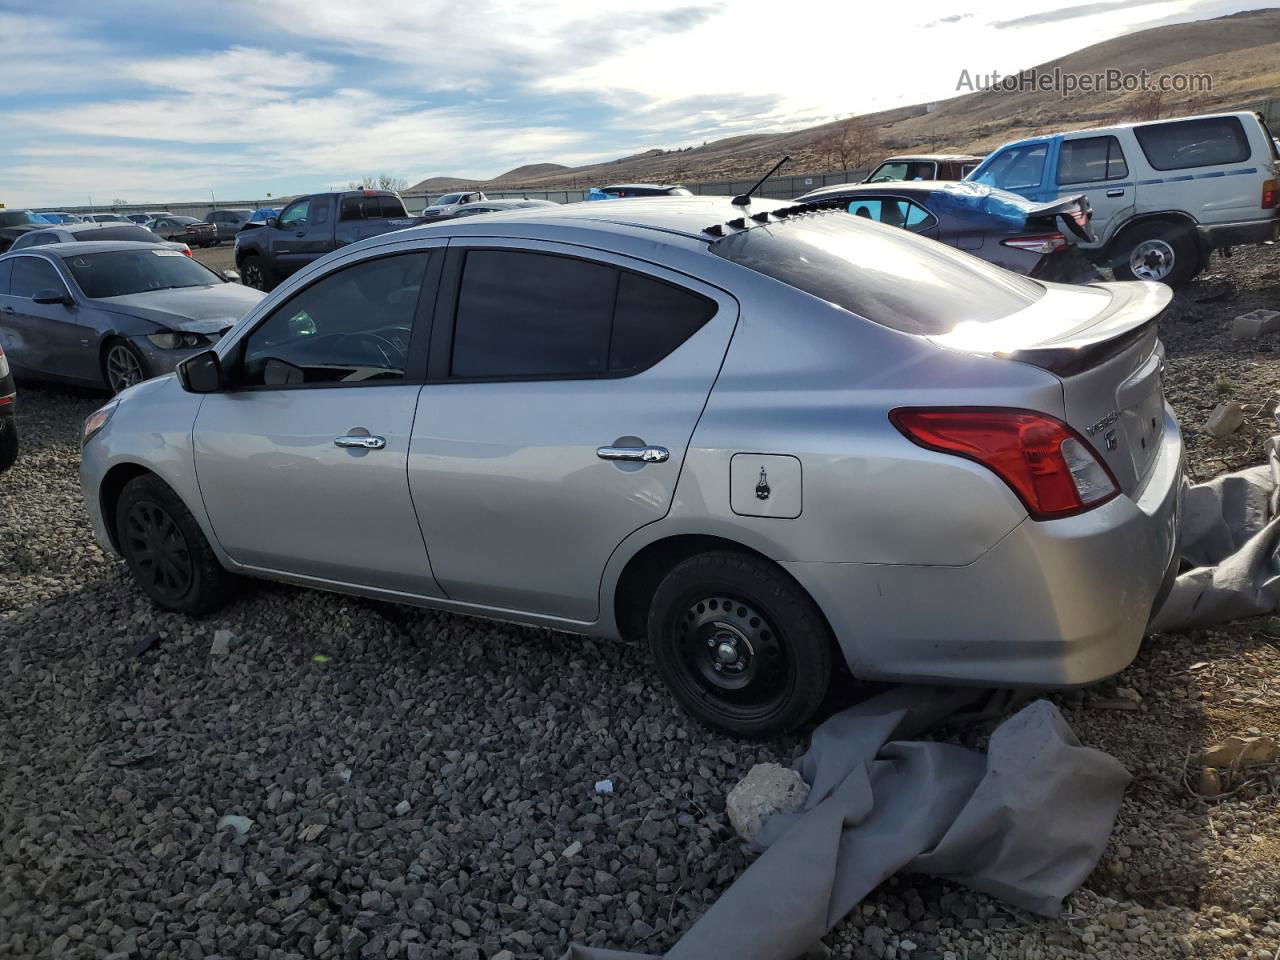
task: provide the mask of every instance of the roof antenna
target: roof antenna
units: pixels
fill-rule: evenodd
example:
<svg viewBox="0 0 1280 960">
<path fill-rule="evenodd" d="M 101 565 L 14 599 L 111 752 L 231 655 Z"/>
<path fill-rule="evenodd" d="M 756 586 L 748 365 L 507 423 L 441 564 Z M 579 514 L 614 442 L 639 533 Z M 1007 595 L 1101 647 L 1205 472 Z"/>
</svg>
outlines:
<svg viewBox="0 0 1280 960">
<path fill-rule="evenodd" d="M 781 160 L 747 191 L 743 194 L 735 197 L 731 201 L 733 205 L 742 206 L 749 206 L 751 195 L 763 185 L 780 167 L 791 159 L 789 155 L 785 155 Z"/>
</svg>

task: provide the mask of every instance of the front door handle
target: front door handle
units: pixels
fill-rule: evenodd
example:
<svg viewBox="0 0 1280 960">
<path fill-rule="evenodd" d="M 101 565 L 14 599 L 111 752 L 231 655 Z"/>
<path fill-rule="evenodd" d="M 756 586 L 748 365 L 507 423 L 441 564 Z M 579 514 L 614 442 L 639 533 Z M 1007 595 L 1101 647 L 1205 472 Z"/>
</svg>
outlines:
<svg viewBox="0 0 1280 960">
<path fill-rule="evenodd" d="M 337 446 L 343 448 L 354 448 L 374 450 L 383 449 L 386 445 L 385 437 L 364 435 L 343 435 L 335 438 L 333 442 Z"/>
<path fill-rule="evenodd" d="M 603 446 L 597 449 L 597 456 L 601 459 L 613 461 L 627 461 L 649 463 L 657 463 L 666 462 L 670 456 L 668 449 L 660 446 L 628 447 Z"/>
<path fill-rule="evenodd" d="M 1111 189 L 1106 191 L 1106 196 L 1110 198 L 1118 198 L 1124 195 L 1124 189 Z"/>
</svg>

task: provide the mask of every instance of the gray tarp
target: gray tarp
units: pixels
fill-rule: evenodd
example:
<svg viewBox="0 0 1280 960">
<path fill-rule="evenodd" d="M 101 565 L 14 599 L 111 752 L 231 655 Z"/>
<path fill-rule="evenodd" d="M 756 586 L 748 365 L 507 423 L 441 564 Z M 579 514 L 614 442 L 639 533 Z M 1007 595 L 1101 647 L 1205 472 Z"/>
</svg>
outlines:
<svg viewBox="0 0 1280 960">
<path fill-rule="evenodd" d="M 916 735 L 974 698 L 974 693 L 902 686 L 837 714 L 818 726 L 798 770 L 811 789 L 806 806 L 798 813 L 774 816 L 764 824 L 757 842 L 765 851 L 664 956 L 666 960 L 795 960 L 809 951 L 884 879 L 899 871 L 938 875 L 1044 916 L 1057 916 L 1063 899 L 1094 869 L 1110 834 L 1129 775 L 1115 758 L 1080 744 L 1056 708 L 1045 700 L 1033 702 L 995 729 L 986 755 L 950 744 L 894 739 Z M 1181 575 L 1151 627 L 1153 632 L 1198 626 L 1270 612 L 1280 607 L 1280 516 L 1280 437 L 1267 443 L 1269 464 L 1230 474 L 1185 490 L 1181 553 L 1193 568 Z M 563 960 L 657 960 L 654 956 L 574 946 Z"/>
</svg>

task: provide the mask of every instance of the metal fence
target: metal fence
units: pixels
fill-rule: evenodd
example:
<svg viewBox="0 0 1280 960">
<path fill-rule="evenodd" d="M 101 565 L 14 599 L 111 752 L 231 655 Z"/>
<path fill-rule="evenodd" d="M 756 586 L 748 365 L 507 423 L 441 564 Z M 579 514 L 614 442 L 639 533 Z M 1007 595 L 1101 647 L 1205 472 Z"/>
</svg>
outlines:
<svg viewBox="0 0 1280 960">
<path fill-rule="evenodd" d="M 166 211 L 173 214 L 202 218 L 213 209 L 274 207 L 278 210 L 293 197 L 205 202 L 132 203 L 118 206 L 99 206 L 41 207 L 37 211 L 58 210 L 76 213 L 108 212 L 133 213 Z M 868 170 L 844 170 L 806 174 L 775 176 L 762 186 L 759 195 L 774 199 L 791 199 L 823 186 L 860 181 Z M 541 189 L 485 190 L 486 197 L 495 198 L 516 198 L 543 199 L 561 203 L 584 201 L 589 187 L 549 190 Z M 1262 114 L 1275 133 L 1280 133 L 1280 95 L 1231 107 L 1215 108 L 1214 112 L 1256 111 Z M 751 180 L 713 181 L 681 184 L 694 193 L 701 195 L 737 195 L 749 189 L 755 181 Z M 401 195 L 409 212 L 414 215 L 440 194 L 407 193 Z"/>
</svg>

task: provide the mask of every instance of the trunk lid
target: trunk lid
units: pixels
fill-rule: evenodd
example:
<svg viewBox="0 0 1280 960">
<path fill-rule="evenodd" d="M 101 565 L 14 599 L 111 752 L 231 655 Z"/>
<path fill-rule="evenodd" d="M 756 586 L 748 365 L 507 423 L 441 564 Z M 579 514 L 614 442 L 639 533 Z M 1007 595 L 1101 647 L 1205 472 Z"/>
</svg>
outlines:
<svg viewBox="0 0 1280 960">
<path fill-rule="evenodd" d="M 1157 283 L 1124 282 L 1071 287 L 1045 283 L 1045 296 L 1030 306 L 999 321 L 979 324 L 961 324 L 949 333 L 929 338 L 943 347 L 1036 365 L 1056 375 L 1062 383 L 1066 422 L 1084 436 L 1113 473 L 1122 490 L 1129 495 L 1141 487 L 1159 452 L 1164 428 L 1164 401 L 1162 387 L 1163 350 L 1158 341 L 1158 318 L 1173 296 L 1169 288 Z"/>
</svg>

